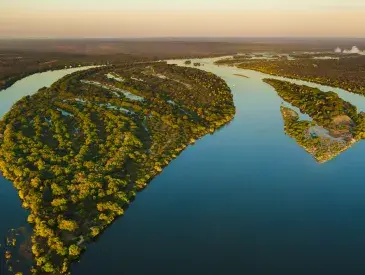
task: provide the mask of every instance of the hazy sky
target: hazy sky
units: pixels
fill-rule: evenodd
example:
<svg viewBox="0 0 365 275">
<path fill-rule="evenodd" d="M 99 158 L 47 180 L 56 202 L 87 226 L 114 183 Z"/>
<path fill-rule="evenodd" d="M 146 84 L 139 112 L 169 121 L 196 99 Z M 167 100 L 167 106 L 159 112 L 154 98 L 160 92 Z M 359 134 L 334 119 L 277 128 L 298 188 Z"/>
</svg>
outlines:
<svg viewBox="0 0 365 275">
<path fill-rule="evenodd" d="M 123 37 L 166 36 L 318 36 L 365 37 L 365 0 L 0 0 L 0 37 Z"/>
</svg>

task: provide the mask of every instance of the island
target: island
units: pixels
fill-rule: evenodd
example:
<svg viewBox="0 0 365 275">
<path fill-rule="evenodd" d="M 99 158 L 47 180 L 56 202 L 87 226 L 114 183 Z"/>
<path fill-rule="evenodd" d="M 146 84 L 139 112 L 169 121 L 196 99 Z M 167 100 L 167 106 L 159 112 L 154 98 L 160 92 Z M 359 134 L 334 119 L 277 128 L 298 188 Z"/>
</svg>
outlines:
<svg viewBox="0 0 365 275">
<path fill-rule="evenodd" d="M 204 135 L 213 133 L 232 120 L 235 114 L 232 94 L 225 81 L 211 73 L 194 68 L 169 65 L 164 62 L 128 62 L 117 65 L 100 67 L 74 73 L 63 78 L 48 88 L 42 88 L 32 96 L 26 96 L 16 103 L 0 122 L 0 169 L 2 174 L 13 183 L 18 192 L 23 207 L 29 210 L 28 222 L 32 224 L 31 249 L 35 263 L 31 270 L 32 274 L 64 274 L 69 272 L 70 264 L 79 259 L 87 244 L 96 238 L 117 218 L 123 214 L 138 192 L 142 189 L 188 146 L 193 144 Z"/>
<path fill-rule="evenodd" d="M 291 59 L 286 58 L 274 59 L 249 59 L 244 57 L 232 58 L 224 58 L 216 61 L 215 64 L 220 65 L 235 66 L 242 69 L 246 69 L 258 71 L 267 74 L 302 80 L 320 84 L 344 89 L 350 92 L 365 95 L 365 85 L 363 80 L 365 77 L 365 56 L 361 55 L 342 55 L 326 53 L 308 54 L 299 54 L 291 55 Z"/>
<path fill-rule="evenodd" d="M 250 78 L 248 76 L 241 74 L 235 74 L 233 75 L 243 77 L 246 78 Z"/>
<path fill-rule="evenodd" d="M 361 112 L 357 113 L 357 108 L 348 102 L 343 100 L 334 92 L 324 92 L 317 89 L 302 85 L 297 85 L 289 82 L 273 79 L 264 79 L 265 82 L 274 87 L 280 97 L 286 102 L 297 108 L 303 113 L 308 114 L 313 121 L 305 120 L 300 120 L 298 112 L 289 107 L 281 106 L 281 112 L 283 117 L 285 132 L 291 137 L 296 140 L 298 144 L 313 156 L 318 162 L 322 163 L 332 159 L 361 139 L 365 137 L 365 114 Z"/>
<path fill-rule="evenodd" d="M 280 109 L 284 122 L 284 130 L 286 134 L 292 138 L 303 148 L 310 154 L 320 163 L 326 162 L 334 158 L 351 146 L 351 145 L 357 141 L 353 139 L 348 139 L 341 137 L 333 137 L 326 128 L 319 126 L 315 122 L 306 120 L 299 120 L 299 116 L 297 112 L 289 107 L 281 106 Z"/>
</svg>

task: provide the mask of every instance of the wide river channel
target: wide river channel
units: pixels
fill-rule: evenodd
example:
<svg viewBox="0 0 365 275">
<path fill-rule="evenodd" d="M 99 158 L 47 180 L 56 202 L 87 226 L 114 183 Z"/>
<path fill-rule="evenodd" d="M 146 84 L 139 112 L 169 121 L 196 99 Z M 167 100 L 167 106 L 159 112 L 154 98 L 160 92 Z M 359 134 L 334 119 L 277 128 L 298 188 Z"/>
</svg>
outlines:
<svg viewBox="0 0 365 275">
<path fill-rule="evenodd" d="M 328 163 L 319 164 L 284 133 L 280 109 L 281 100 L 272 87 L 261 81 L 268 75 L 252 71 L 213 65 L 214 59 L 201 59 L 202 69 L 212 72 L 223 78 L 232 89 L 237 112 L 233 121 L 216 133 L 204 137 L 188 148 L 140 193 L 123 216 L 107 229 L 95 243 L 89 245 L 80 262 L 72 266 L 72 274 L 144 275 L 148 274 L 169 275 L 287 275 L 365 275 L 365 184 L 362 173 L 365 169 L 365 142 L 360 142 Z M 65 70 L 38 74 L 25 78 L 6 90 L 0 92 L 0 116 L 7 112 L 15 101 L 26 95 L 36 92 L 39 88 L 49 85 L 72 70 Z M 26 224 L 27 213 L 21 208 L 19 199 L 11 183 L 0 177 L 0 237 L 6 235 L 7 230 Z M 361 111 L 365 111 L 365 98 L 345 91 L 301 81 L 288 80 L 320 88 L 325 91 L 334 90 L 344 99 L 354 104 Z M 182 65 L 184 61 L 168 61 Z M 242 74 L 250 78 L 233 75 Z"/>
</svg>

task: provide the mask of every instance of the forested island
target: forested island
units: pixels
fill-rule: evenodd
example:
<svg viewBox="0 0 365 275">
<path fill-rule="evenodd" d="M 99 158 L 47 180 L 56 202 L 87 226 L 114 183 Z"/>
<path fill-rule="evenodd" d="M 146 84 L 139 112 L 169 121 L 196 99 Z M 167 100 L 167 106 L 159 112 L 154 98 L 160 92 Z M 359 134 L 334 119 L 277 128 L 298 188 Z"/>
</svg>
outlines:
<svg viewBox="0 0 365 275">
<path fill-rule="evenodd" d="M 363 80 L 365 77 L 365 56 L 357 55 L 337 55 L 325 53 L 321 54 L 311 54 L 293 55 L 294 60 L 289 60 L 284 58 L 276 59 L 253 59 L 242 56 L 229 59 L 221 59 L 216 62 L 217 65 L 223 65 L 236 66 L 242 69 L 248 69 L 257 71 L 268 74 L 303 80 L 329 86 L 341 88 L 354 93 L 365 95 L 365 85 Z M 317 59 L 328 56 L 331 59 Z"/>
<path fill-rule="evenodd" d="M 330 135 L 327 129 L 316 124 L 315 122 L 306 120 L 299 120 L 299 115 L 295 110 L 281 105 L 280 109 L 284 123 L 284 129 L 285 133 L 295 140 L 295 141 L 309 153 L 320 163 L 326 162 L 332 159 L 350 147 L 353 143 L 357 142 L 353 139 L 349 140 L 340 137 L 336 138 Z"/>
<path fill-rule="evenodd" d="M 12 182 L 17 189 L 23 207 L 29 210 L 28 222 L 33 225 L 32 245 L 31 249 L 35 263 L 31 271 L 34 274 L 63 274 L 69 272 L 70 263 L 79 258 L 87 243 L 98 237 L 109 224 L 122 215 L 138 191 L 142 190 L 172 160 L 184 149 L 201 137 L 218 129 L 233 119 L 235 112 L 231 91 L 222 79 L 210 73 L 193 68 L 180 67 L 162 62 L 152 63 L 127 63 L 115 66 L 100 67 L 68 75 L 48 88 L 42 88 L 35 95 L 25 97 L 16 103 L 0 122 L 0 168 L 3 175 Z"/>
<path fill-rule="evenodd" d="M 357 113 L 357 108 L 348 102 L 343 100 L 335 92 L 324 92 L 317 89 L 306 86 L 293 84 L 289 82 L 272 79 L 264 79 L 264 81 L 274 87 L 278 94 L 284 101 L 288 102 L 299 109 L 303 113 L 309 115 L 314 121 L 299 120 L 299 114 L 290 108 L 282 106 L 281 111 L 284 121 L 284 125 L 286 133 L 297 141 L 297 143 L 314 156 L 317 161 L 324 162 L 333 158 L 359 140 L 365 137 L 365 114 L 361 112 Z"/>
</svg>

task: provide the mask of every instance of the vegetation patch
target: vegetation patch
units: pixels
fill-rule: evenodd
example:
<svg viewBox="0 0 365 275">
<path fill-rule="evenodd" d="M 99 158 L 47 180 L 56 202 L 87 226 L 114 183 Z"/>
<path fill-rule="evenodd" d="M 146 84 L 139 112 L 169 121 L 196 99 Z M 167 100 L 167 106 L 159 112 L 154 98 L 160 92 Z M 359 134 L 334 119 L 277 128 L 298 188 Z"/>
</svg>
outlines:
<svg viewBox="0 0 365 275">
<path fill-rule="evenodd" d="M 248 76 L 241 74 L 234 74 L 235 76 L 239 76 L 245 78 L 250 78 Z"/>
</svg>

